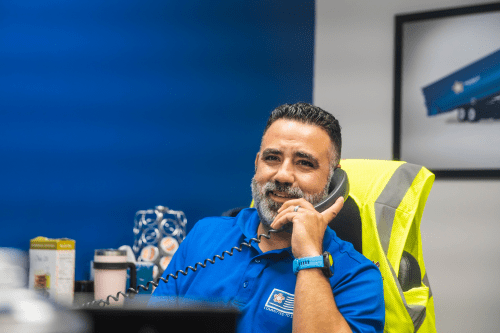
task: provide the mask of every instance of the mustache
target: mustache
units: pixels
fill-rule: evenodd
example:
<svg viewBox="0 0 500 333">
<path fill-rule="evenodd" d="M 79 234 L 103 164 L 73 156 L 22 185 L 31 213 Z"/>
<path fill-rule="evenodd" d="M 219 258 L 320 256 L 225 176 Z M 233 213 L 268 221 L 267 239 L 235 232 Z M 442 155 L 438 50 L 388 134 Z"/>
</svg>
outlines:
<svg viewBox="0 0 500 333">
<path fill-rule="evenodd" d="M 296 198 L 303 198 L 304 194 L 302 190 L 298 187 L 292 187 L 290 184 L 286 183 L 281 183 L 277 181 L 275 182 L 268 182 L 263 186 L 263 190 L 266 196 L 269 192 L 273 192 L 275 191 L 284 193 L 288 196 Z"/>
</svg>

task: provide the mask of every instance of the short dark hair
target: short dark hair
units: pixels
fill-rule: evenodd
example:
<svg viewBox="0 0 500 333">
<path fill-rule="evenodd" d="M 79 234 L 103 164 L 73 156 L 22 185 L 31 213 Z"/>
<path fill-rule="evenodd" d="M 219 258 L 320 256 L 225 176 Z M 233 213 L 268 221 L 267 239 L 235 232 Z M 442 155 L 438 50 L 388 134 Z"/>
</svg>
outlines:
<svg viewBox="0 0 500 333">
<path fill-rule="evenodd" d="M 303 123 L 315 125 L 325 130 L 328 134 L 334 146 L 337 156 L 335 156 L 334 167 L 338 164 L 340 159 L 342 142 L 341 137 L 341 128 L 337 119 L 330 113 L 316 106 L 306 103 L 301 102 L 294 104 L 285 104 L 278 107 L 272 111 L 266 125 L 263 133 L 263 137 L 268 129 L 276 120 L 283 119 L 295 120 Z"/>
</svg>

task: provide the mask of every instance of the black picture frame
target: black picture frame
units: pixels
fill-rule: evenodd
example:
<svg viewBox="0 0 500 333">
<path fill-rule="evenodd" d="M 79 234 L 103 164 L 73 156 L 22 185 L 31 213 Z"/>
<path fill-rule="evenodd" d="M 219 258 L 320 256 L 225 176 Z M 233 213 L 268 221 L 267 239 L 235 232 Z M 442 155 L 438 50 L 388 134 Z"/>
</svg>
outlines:
<svg viewBox="0 0 500 333">
<path fill-rule="evenodd" d="M 427 125 L 432 117 L 427 115 L 425 121 L 420 122 L 422 109 L 427 113 L 431 113 L 427 97 L 423 92 L 423 83 L 415 78 L 426 75 L 435 79 L 425 83 L 429 86 L 440 81 L 441 77 L 431 74 L 432 70 L 423 66 L 425 57 L 421 54 L 433 54 L 434 59 L 439 59 L 439 52 L 420 50 L 417 46 L 431 46 L 438 40 L 436 36 L 442 36 L 452 25 L 456 27 L 463 23 L 465 31 L 472 20 L 493 15 L 491 21 L 500 13 L 500 2 L 495 3 L 395 15 L 394 81 L 393 160 L 403 160 L 408 162 L 426 166 L 439 178 L 500 178 L 500 153 L 498 161 L 493 146 L 491 151 L 485 150 L 484 156 L 480 156 L 473 142 L 469 146 L 462 144 L 455 146 L 451 145 L 452 151 L 457 150 L 455 154 L 451 153 L 447 157 L 447 149 L 443 149 L 442 154 L 439 154 L 440 145 L 451 140 L 439 140 L 437 135 L 433 138 L 423 137 L 435 135 L 422 134 L 422 141 L 418 138 L 419 132 L 431 131 Z M 447 133 L 456 133 L 460 131 L 459 126 L 465 125 L 462 130 L 469 128 L 475 131 L 480 131 L 479 127 L 472 127 L 472 121 L 464 120 L 458 115 L 454 124 L 448 113 L 447 124 L 441 119 L 443 131 L 438 137 L 442 138 Z M 473 125 L 488 124 L 488 133 L 496 127 L 500 141 L 500 115 L 499 118 L 476 121 Z M 416 88 L 408 94 L 408 81 L 422 89 L 418 93 Z M 460 48 L 461 45 L 451 45 L 451 41 L 443 39 L 442 43 L 450 43 L 450 48 Z M 410 102 L 419 99 L 423 100 L 422 105 Z M 432 154 L 426 155 L 426 149 L 432 150 Z M 467 161 L 467 154 L 471 154 L 473 158 Z M 451 74 L 456 74 L 465 65 L 461 67 Z M 436 119 L 444 114 L 432 115 Z M 405 133 L 418 133 L 410 137 Z M 412 38 L 418 38 L 417 42 L 408 40 Z M 484 57 L 492 53 L 490 49 Z M 454 161 L 455 156 L 461 160 Z M 497 52 L 500 56 L 500 45 Z M 484 31 L 489 31 L 485 25 Z M 454 125 L 453 132 L 450 130 Z M 418 117 L 413 115 L 418 113 Z"/>
</svg>

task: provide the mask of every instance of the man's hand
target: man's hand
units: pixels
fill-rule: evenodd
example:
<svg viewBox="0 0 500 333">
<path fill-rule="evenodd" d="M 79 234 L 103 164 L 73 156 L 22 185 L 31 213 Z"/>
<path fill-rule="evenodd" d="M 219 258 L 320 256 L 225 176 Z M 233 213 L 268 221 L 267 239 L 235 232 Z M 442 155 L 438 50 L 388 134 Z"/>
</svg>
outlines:
<svg viewBox="0 0 500 333">
<path fill-rule="evenodd" d="M 278 211 L 278 214 L 271 225 L 272 229 L 279 229 L 289 222 L 293 223 L 293 229 L 291 243 L 292 251 L 295 258 L 298 258 L 322 255 L 323 251 L 322 244 L 325 231 L 328 224 L 333 218 L 335 218 L 342 208 L 344 203 L 344 198 L 340 197 L 334 204 L 322 213 L 317 212 L 311 203 L 302 198 L 298 199 L 287 200 Z M 300 207 L 296 210 L 296 206 Z"/>
</svg>

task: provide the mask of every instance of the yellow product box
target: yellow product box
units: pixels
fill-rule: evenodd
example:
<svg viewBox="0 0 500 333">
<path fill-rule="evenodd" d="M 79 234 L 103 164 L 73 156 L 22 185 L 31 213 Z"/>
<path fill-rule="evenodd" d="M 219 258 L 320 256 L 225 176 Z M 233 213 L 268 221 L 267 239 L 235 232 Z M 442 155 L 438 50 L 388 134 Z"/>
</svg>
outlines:
<svg viewBox="0 0 500 333">
<path fill-rule="evenodd" d="M 57 302 L 66 305 L 71 306 L 74 298 L 75 254 L 75 241 L 67 238 L 55 239 L 51 239 L 40 236 L 30 240 L 29 260 L 30 264 L 29 277 L 29 289 L 42 292 Z"/>
</svg>

